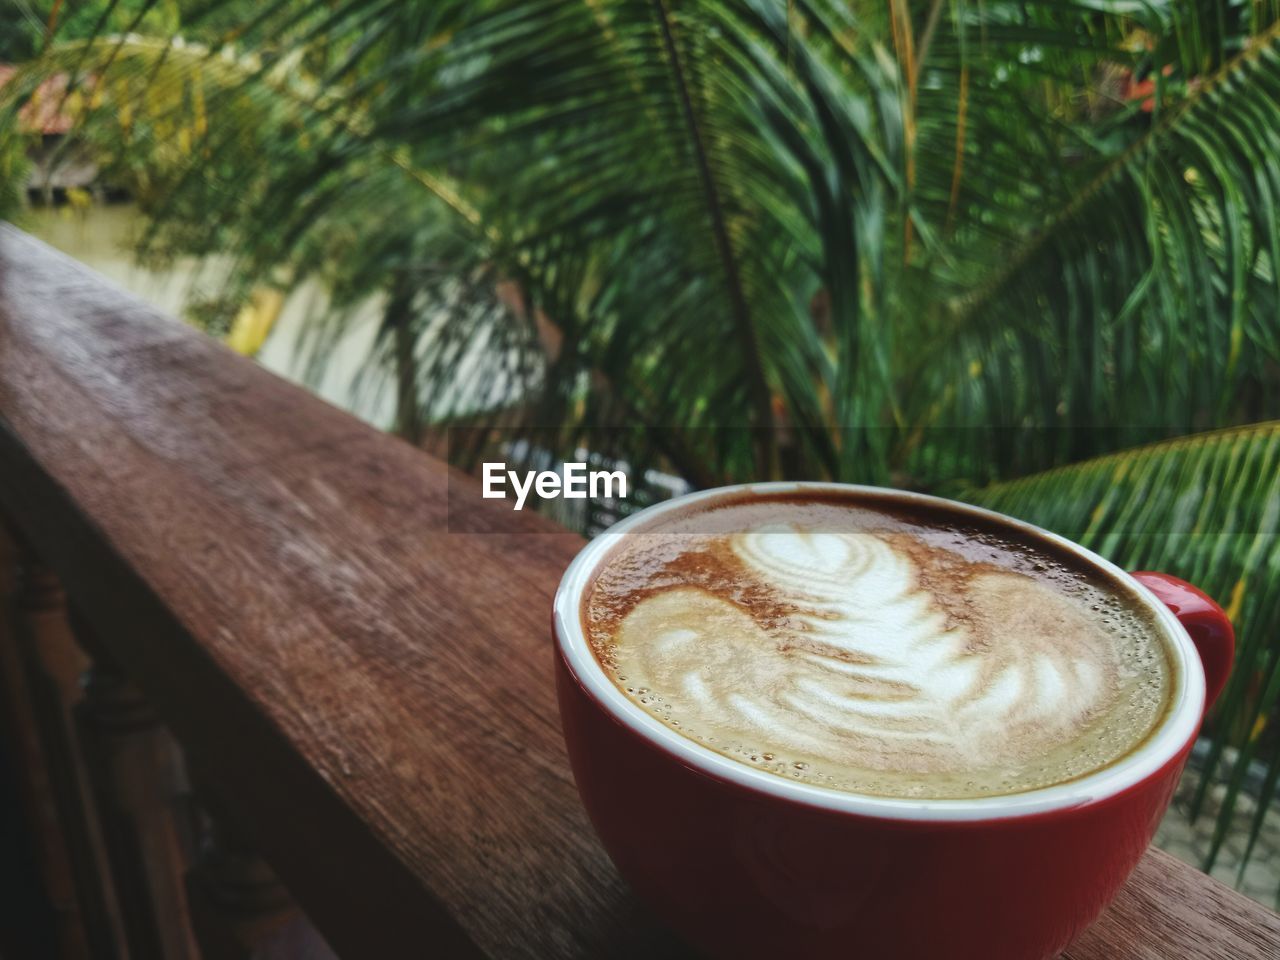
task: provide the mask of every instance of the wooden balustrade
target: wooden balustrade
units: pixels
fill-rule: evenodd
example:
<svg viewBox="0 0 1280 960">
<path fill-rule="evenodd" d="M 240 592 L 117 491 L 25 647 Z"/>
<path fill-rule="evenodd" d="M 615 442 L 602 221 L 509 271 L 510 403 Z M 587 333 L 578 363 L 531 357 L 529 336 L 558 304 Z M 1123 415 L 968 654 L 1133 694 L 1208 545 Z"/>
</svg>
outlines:
<svg viewBox="0 0 1280 960">
<path fill-rule="evenodd" d="M 162 960 L 195 960 L 199 956 L 191 933 L 184 890 L 192 832 L 181 824 L 184 776 L 179 751 L 139 688 L 125 674 L 91 625 L 73 612 L 69 617 L 74 633 L 91 662 L 82 675 L 83 696 L 76 707 L 78 747 L 89 776 L 89 790 L 110 870 L 112 887 L 129 957 Z"/>
<path fill-rule="evenodd" d="M 44 815 L 54 814 L 56 829 L 46 831 L 57 857 L 56 877 L 51 879 L 60 906 L 68 916 L 64 929 L 72 940 L 67 949 L 76 955 L 109 958 L 124 956 L 124 936 L 114 882 L 109 870 L 101 822 L 96 813 L 89 776 L 75 721 L 79 679 L 89 662 L 74 641 L 67 617 L 65 594 L 57 578 L 27 544 L 19 544 L 12 607 L 14 626 L 12 663 L 17 674 L 8 685 L 25 706 L 27 738 L 39 773 L 39 792 L 35 799 Z"/>
<path fill-rule="evenodd" d="M 549 610 L 555 584 L 581 541 L 530 515 L 493 522 L 495 506 L 440 462 L 370 428 L 143 304 L 18 231 L 0 226 L 0 508 L 31 552 L 65 586 L 92 663 L 81 707 L 64 674 L 42 681 L 13 637 L 0 631 L 0 665 L 34 806 L 57 802 L 59 827 L 41 842 L 48 896 L 65 909 L 65 956 L 248 957 L 674 957 L 685 951 L 635 902 L 600 849 L 577 800 L 560 740 L 552 685 Z M 1167 856 L 1152 851 L 1118 901 L 1069 958 L 1273 958 L 1280 954 L 1280 918 Z M 56 582 L 36 571 L 21 593 L 30 620 L 60 606 Z M 33 725 L 44 731 L 45 748 L 31 748 Z M 39 705 L 55 687 L 58 708 Z"/>
</svg>

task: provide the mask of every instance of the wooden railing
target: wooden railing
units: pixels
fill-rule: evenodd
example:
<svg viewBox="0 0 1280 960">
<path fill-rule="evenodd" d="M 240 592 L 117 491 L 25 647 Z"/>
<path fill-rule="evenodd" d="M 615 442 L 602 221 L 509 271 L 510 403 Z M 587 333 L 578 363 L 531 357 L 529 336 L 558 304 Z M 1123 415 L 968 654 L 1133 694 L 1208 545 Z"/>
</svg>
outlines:
<svg viewBox="0 0 1280 960">
<path fill-rule="evenodd" d="M 93 958 L 364 957 L 670 957 L 685 951 L 634 901 L 599 847 L 576 797 L 560 738 L 551 675 L 550 602 L 557 580 L 581 541 L 532 516 L 492 523 L 494 506 L 445 465 L 337 410 L 147 306 L 15 229 L 0 226 L 0 508 L 10 528 L 0 585 L 12 601 L 14 629 L 0 630 L 4 715 L 36 840 L 46 894 L 60 910 L 62 955 Z M 1280 918 L 1164 854 L 1152 852 L 1104 919 L 1068 954 L 1074 960 L 1125 958 L 1273 958 L 1280 955 Z"/>
</svg>

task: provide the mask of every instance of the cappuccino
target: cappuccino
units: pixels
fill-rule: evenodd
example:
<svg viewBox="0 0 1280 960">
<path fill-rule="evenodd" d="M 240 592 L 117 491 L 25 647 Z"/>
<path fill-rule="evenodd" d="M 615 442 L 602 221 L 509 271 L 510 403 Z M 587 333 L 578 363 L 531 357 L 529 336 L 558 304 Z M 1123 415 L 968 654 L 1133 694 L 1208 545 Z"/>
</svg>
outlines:
<svg viewBox="0 0 1280 960">
<path fill-rule="evenodd" d="M 581 618 L 594 655 L 615 685 L 644 710 L 680 734 L 734 760 L 804 783 L 862 794 L 901 798 L 958 799 L 1019 793 L 1073 780 L 1112 764 L 1137 749 L 1159 724 L 1169 706 L 1175 667 L 1163 630 L 1139 599 L 1102 571 L 1049 540 L 958 511 L 851 493 L 737 494 L 668 511 L 626 534 L 604 559 L 582 599 Z"/>
</svg>

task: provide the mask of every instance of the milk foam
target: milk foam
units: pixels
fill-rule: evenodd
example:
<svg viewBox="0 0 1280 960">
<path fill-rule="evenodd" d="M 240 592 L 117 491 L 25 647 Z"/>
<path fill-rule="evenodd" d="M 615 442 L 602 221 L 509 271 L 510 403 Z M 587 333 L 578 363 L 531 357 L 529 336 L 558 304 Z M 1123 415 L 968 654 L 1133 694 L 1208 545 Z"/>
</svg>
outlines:
<svg viewBox="0 0 1280 960">
<path fill-rule="evenodd" d="M 650 534 L 638 538 L 616 584 L 601 576 L 592 621 L 594 643 L 618 685 L 664 722 L 722 752 L 792 777 L 863 792 L 910 796 L 967 796 L 1023 790 L 1080 776 L 1131 750 L 1157 722 L 1167 690 L 1167 671 L 1148 669 L 1163 651 L 1149 623 L 1081 577 L 1037 577 L 1005 564 L 960 557 L 908 527 L 885 531 L 811 529 L 785 520 L 760 522 L 738 531 L 682 538 L 656 546 Z M 691 557 L 720 564 L 721 574 L 681 577 L 680 564 Z"/>
</svg>

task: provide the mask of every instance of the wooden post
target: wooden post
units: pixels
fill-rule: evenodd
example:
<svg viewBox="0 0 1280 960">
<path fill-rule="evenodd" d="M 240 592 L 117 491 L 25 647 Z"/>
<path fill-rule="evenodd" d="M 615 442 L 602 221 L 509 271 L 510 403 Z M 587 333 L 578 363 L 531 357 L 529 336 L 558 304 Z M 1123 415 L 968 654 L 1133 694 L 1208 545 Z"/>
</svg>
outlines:
<svg viewBox="0 0 1280 960">
<path fill-rule="evenodd" d="M 137 687 L 128 680 L 87 623 L 72 610 L 71 622 L 75 635 L 93 661 L 83 677 L 84 699 L 76 711 L 79 732 L 132 960 L 196 960 L 198 952 L 191 934 L 183 883 L 188 861 L 178 823 L 183 778 L 179 750 Z"/>
<path fill-rule="evenodd" d="M 24 758 L 30 767 L 30 795 L 36 821 L 41 824 L 41 847 L 50 893 L 64 916 L 62 939 L 67 956 L 87 956 L 109 960 L 128 957 L 95 811 L 71 713 L 85 661 L 71 637 L 66 618 L 65 595 L 55 575 L 24 547 L 20 553 L 15 629 L 17 650 L 8 658 L 9 692 L 15 706 L 24 713 L 35 742 L 28 742 Z M 51 809 L 54 823 L 46 816 Z"/>
<path fill-rule="evenodd" d="M 335 954 L 307 919 L 269 865 L 246 846 L 221 815 L 208 819 L 205 839 L 200 856 L 187 877 L 187 893 L 191 907 L 192 925 L 199 943 L 202 960 L 337 960 Z"/>
<path fill-rule="evenodd" d="M 54 954 L 75 960 L 89 957 L 89 947 L 79 913 L 66 847 L 56 823 L 55 806 L 40 739 L 25 681 L 25 672 L 17 637 L 18 548 L 16 539 L 0 521 L 0 739 L 0 764 L 8 764 L 15 789 L 10 798 L 16 808 L 11 813 L 22 824 L 16 828 L 27 838 L 27 850 L 6 851 L 7 860 L 0 868 L 16 872 L 7 882 L 19 884 L 24 903 L 10 905 L 14 911 L 22 911 L 22 927 L 12 926 L 0 932 L 0 953 L 16 956 L 44 956 Z M 26 879 L 21 876 L 23 854 L 34 861 L 25 865 Z"/>
</svg>

